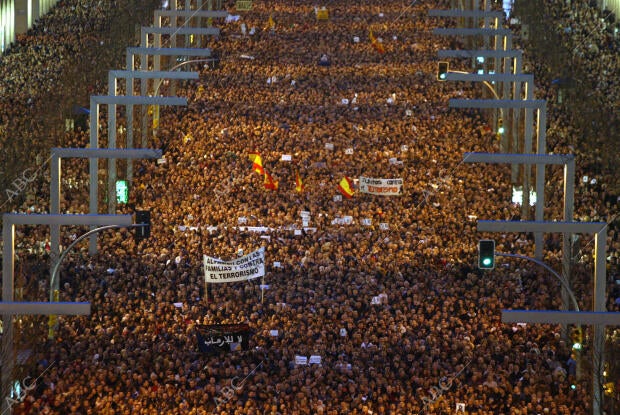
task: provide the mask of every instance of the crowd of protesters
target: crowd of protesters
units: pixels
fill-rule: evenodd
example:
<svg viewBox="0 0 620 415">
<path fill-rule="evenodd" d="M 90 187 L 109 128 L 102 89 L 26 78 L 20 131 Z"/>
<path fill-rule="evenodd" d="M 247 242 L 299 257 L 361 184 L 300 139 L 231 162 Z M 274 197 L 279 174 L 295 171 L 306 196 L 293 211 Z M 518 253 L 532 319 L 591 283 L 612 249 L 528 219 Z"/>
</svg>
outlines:
<svg viewBox="0 0 620 415">
<path fill-rule="evenodd" d="M 15 376 L 38 380 L 13 413 L 77 414 L 449 414 L 461 409 L 468 414 L 587 414 L 592 410 L 589 349 L 575 353 L 556 325 L 502 324 L 500 310 L 505 308 L 551 310 L 560 309 L 559 283 L 544 270 L 519 260 L 499 261 L 492 271 L 480 271 L 476 265 L 478 239 L 495 238 L 497 251 L 534 256 L 533 238 L 528 234 L 485 234 L 476 231 L 476 219 L 516 220 L 523 210 L 513 202 L 510 166 L 462 163 L 463 152 L 498 152 L 500 142 L 485 113 L 449 109 L 448 98 L 476 98 L 479 86 L 436 80 L 437 50 L 449 48 L 450 40 L 433 35 L 431 30 L 451 23 L 428 17 L 429 8 L 447 8 L 449 4 L 390 1 L 328 3 L 329 20 L 318 20 L 313 2 L 257 2 L 236 21 L 213 20 L 222 34 L 207 45 L 219 54 L 219 65 L 195 63 L 200 79 L 177 84 L 176 95 L 188 97 L 188 106 L 162 109 L 157 132 L 150 132 L 150 146 L 165 151 L 162 160 L 136 162 L 129 203 L 120 205 L 117 212 L 151 211 L 151 237 L 140 242 L 126 229 L 99 235 L 99 254 L 89 258 L 85 246 L 67 259 L 61 272 L 61 301 L 91 301 L 91 316 L 61 318 L 54 340 L 47 340 L 47 331 L 17 323 L 18 331 L 39 336 L 26 342 L 33 355 Z M 589 154 L 577 154 L 576 219 L 613 222 L 618 210 L 615 178 L 589 168 L 594 162 Z M 46 256 L 49 246 L 47 229 L 18 228 L 17 283 L 24 286 L 24 300 L 44 300 L 49 297 Z M 230 284 L 204 284 L 203 255 L 227 260 L 265 248 L 266 277 Z M 211 355 L 200 352 L 196 334 L 200 325 L 248 323 L 253 333 L 247 349 Z M 67 160 L 63 162 L 62 212 L 87 213 L 87 161 Z M 582 309 L 592 308 L 592 236 L 584 235 L 574 244 L 573 285 Z M 337 187 L 345 175 L 353 181 L 360 176 L 404 180 L 402 195 L 381 196 L 362 193 L 355 184 L 351 199 Z M 569 140 L 573 127 L 549 102 L 549 153 L 573 153 Z M 608 231 L 608 311 L 620 311 L 616 266 L 620 238 L 612 225 Z M 20 212 L 47 212 L 49 196 L 44 173 L 25 192 Z M 557 171 L 549 172 L 546 219 L 562 219 L 562 176 Z M 63 31 L 49 22 L 15 48 L 46 53 L 44 35 Z M 560 269 L 561 236 L 546 234 L 545 261 Z M 89 132 L 77 129 L 57 137 L 67 148 L 87 145 Z M 254 172 L 249 152 L 260 152 L 263 168 L 278 183 L 277 191 L 265 188 L 265 176 Z M 85 7 L 90 1 L 66 1 L 51 12 L 71 16 L 73 2 Z M 69 226 L 63 230 L 63 247 L 83 231 Z M 10 117 L 29 117 L 21 100 Z M 298 357 L 320 356 L 320 363 L 302 364 Z M 536 92 L 543 98 L 553 93 L 544 87 Z M 100 138 L 107 135 L 102 116 Z M 606 396 L 606 408 L 618 403 Z M 36 317 L 35 323 L 46 327 L 46 320 Z M 9 96 L 25 98 L 22 89 Z M 599 87 L 615 87 L 610 79 Z M 234 3 L 224 5 L 235 15 Z"/>
</svg>

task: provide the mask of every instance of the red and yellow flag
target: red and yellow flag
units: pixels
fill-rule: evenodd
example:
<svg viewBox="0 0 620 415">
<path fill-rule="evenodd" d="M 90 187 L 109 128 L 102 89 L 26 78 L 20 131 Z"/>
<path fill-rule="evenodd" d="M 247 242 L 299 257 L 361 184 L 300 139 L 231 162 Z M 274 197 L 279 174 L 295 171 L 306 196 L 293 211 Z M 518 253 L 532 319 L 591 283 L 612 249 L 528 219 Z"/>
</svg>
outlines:
<svg viewBox="0 0 620 415">
<path fill-rule="evenodd" d="M 354 194 L 354 193 L 351 181 L 348 177 L 344 176 L 338 185 L 338 189 L 342 194 L 344 196 L 347 198 L 352 198 Z"/>
<path fill-rule="evenodd" d="M 304 191 L 305 186 L 299 174 L 299 172 L 296 172 L 295 185 L 295 190 L 300 193 Z"/>
<path fill-rule="evenodd" d="M 370 30 L 369 28 L 369 38 L 372 46 L 377 52 L 382 54 L 386 52 L 381 42 L 378 41 L 374 35 L 371 28 Z"/>
<path fill-rule="evenodd" d="M 265 172 L 264 177 L 264 185 L 265 189 L 270 190 L 278 190 L 279 185 L 278 181 L 275 181 L 271 175 L 269 173 Z"/>
<path fill-rule="evenodd" d="M 264 175 L 265 173 L 263 166 L 261 154 L 257 152 L 250 152 L 248 156 L 249 156 L 249 159 L 253 162 L 252 169 L 254 171 L 258 173 L 259 174 Z"/>
</svg>

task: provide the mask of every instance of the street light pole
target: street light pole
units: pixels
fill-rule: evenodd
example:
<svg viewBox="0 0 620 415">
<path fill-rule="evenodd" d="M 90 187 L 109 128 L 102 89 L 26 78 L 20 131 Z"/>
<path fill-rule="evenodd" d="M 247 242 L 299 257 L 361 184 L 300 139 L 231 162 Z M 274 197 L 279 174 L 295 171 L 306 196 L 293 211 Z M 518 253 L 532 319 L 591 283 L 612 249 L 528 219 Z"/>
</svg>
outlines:
<svg viewBox="0 0 620 415">
<path fill-rule="evenodd" d="M 541 266 L 551 273 L 560 282 L 562 286 L 569 294 L 571 300 L 573 304 L 575 311 L 579 312 L 580 310 L 577 300 L 569 284 L 569 282 L 555 271 L 547 264 L 534 258 L 522 255 L 516 254 L 512 254 L 495 252 L 496 257 L 497 256 L 515 258 L 520 259 L 524 259 L 535 263 Z"/>
</svg>

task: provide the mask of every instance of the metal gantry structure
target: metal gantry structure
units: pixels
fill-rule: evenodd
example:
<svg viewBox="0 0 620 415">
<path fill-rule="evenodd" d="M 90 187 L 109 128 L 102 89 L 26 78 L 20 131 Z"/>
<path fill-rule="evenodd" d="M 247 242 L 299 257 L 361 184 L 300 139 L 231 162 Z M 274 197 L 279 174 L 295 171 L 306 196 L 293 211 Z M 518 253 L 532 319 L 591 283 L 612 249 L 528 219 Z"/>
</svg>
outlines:
<svg viewBox="0 0 620 415">
<path fill-rule="evenodd" d="M 504 88 L 500 89 L 501 100 L 498 94 L 494 94 L 496 99 L 450 99 L 449 106 L 453 108 L 502 109 L 525 109 L 523 146 L 525 154 L 465 153 L 463 162 L 502 163 L 520 164 L 524 166 L 524 188 L 523 209 L 529 208 L 526 193 L 529 194 L 529 165 L 536 165 L 536 189 L 537 195 L 535 221 L 498 221 L 478 220 L 478 232 L 531 232 L 535 234 L 536 261 L 543 259 L 543 233 L 559 233 L 563 234 L 562 285 L 563 311 L 531 310 L 502 310 L 502 322 L 526 322 L 540 324 L 561 324 L 564 332 L 567 324 L 586 324 L 594 326 L 593 347 L 592 414 L 602 415 L 603 401 L 602 387 L 604 360 L 605 327 L 620 324 L 620 313 L 606 312 L 606 222 L 587 223 L 574 221 L 573 214 L 574 207 L 575 159 L 573 155 L 548 155 L 546 148 L 546 101 L 533 99 L 534 86 L 532 75 L 521 73 L 522 52 L 510 50 L 511 41 L 510 30 L 497 27 L 490 29 L 485 23 L 484 28 L 438 28 L 433 31 L 439 35 L 496 37 L 495 50 L 439 51 L 439 58 L 474 58 L 478 56 L 493 57 L 496 71 L 500 66 L 499 59 L 512 58 L 512 74 L 507 69 L 510 64 L 504 59 L 504 74 L 486 74 L 446 73 L 443 79 L 448 81 L 493 82 L 504 82 Z M 568 306 L 569 294 L 574 298 L 571 288 L 571 237 L 573 233 L 595 234 L 593 312 L 570 311 Z M 564 221 L 545 221 L 544 214 L 545 165 L 564 165 Z M 431 10 L 428 15 L 440 17 L 479 17 L 490 16 L 487 3 L 487 10 L 467 10 L 457 9 L 446 11 Z M 537 111 L 536 154 L 532 154 L 533 110 Z M 498 50 L 497 36 L 503 37 L 502 50 Z M 524 83 L 526 87 L 524 98 L 518 83 Z M 514 83 L 513 88 L 506 88 L 506 83 Z"/>
<path fill-rule="evenodd" d="M 46 315 L 64 314 L 69 315 L 78 315 L 90 311 L 90 303 L 65 303 L 61 305 L 52 303 L 34 304 L 26 302 L 20 303 L 14 303 L 14 274 L 15 252 L 15 225 L 24 225 L 74 226 L 85 225 L 101 226 L 106 225 L 129 225 L 133 222 L 131 215 L 81 215 L 71 214 L 65 215 L 43 214 L 3 214 L 3 241 L 2 290 L 2 300 L 0 309 L 4 311 L 2 315 L 3 325 L 1 361 L 2 369 L 1 379 L 2 413 L 10 412 L 9 400 L 4 399 L 10 395 L 15 357 L 13 333 L 13 315 L 18 314 L 30 314 L 35 312 Z"/>
<path fill-rule="evenodd" d="M 2 299 L 0 305 L 3 327 L 0 361 L 2 368 L 0 392 L 2 414 L 11 414 L 11 395 L 15 357 L 13 330 L 13 319 L 15 315 L 90 315 L 90 303 L 78 302 L 59 302 L 59 262 L 67 252 L 61 252 L 60 239 L 60 226 L 90 226 L 92 230 L 83 236 L 90 236 L 89 251 L 90 255 L 97 253 L 96 237 L 95 233 L 101 229 L 138 226 L 132 224 L 132 215 L 116 215 L 116 201 L 113 187 L 116 179 L 116 159 L 128 159 L 127 179 L 132 180 L 131 160 L 161 158 L 163 151 L 145 148 L 133 148 L 133 106 L 187 105 L 187 98 L 138 95 L 134 93 L 134 79 L 141 79 L 141 91 L 148 91 L 147 82 L 160 79 L 183 80 L 198 80 L 198 72 L 167 71 L 151 70 L 148 61 L 149 56 L 178 56 L 211 57 L 211 50 L 204 48 L 183 48 L 161 47 L 161 35 L 214 36 L 219 36 L 220 30 L 211 26 L 212 19 L 226 17 L 227 11 L 211 10 L 214 0 L 207 0 L 209 11 L 191 10 L 191 2 L 187 0 L 183 10 L 159 10 L 154 13 L 156 28 L 142 28 L 144 46 L 137 48 L 127 47 L 126 70 L 110 70 L 108 80 L 109 96 L 90 96 L 90 148 L 52 148 L 51 153 L 51 175 L 50 214 L 43 215 L 3 214 L 3 271 Z M 14 302 L 15 229 L 16 225 L 50 225 L 51 248 L 50 289 L 50 302 Z M 61 214 L 61 162 L 62 158 L 88 158 L 90 163 L 89 172 L 89 214 Z M 98 163 L 99 159 L 108 159 L 108 209 L 110 214 L 99 214 L 98 180 Z M 124 148 L 117 148 L 117 105 L 126 105 L 127 136 Z M 107 148 L 99 148 L 99 133 L 101 129 L 99 114 L 100 105 L 108 105 Z M 175 27 L 178 18 L 202 20 L 208 18 L 208 28 Z M 159 41 L 159 47 L 148 47 L 148 36 L 152 32 Z M 125 79 L 125 95 L 118 95 L 118 79 Z M 162 21 L 165 17 L 174 23 L 172 28 L 162 27 Z M 140 56 L 140 68 L 135 68 L 135 56 Z M 143 147 L 147 146 L 143 135 Z M 201 9 L 204 1 L 199 0 Z"/>
</svg>

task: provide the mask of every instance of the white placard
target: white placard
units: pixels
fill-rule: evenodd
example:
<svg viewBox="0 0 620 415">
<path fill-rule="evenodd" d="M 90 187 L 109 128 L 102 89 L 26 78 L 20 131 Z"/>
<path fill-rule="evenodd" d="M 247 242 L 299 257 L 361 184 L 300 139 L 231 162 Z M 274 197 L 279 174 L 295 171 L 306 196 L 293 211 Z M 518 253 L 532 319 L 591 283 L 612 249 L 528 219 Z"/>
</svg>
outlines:
<svg viewBox="0 0 620 415">
<path fill-rule="evenodd" d="M 332 143 L 326 143 L 325 145 L 325 149 L 332 151 L 334 150 L 334 144 Z"/>
<path fill-rule="evenodd" d="M 308 363 L 308 359 L 306 356 L 302 356 L 296 355 L 295 358 L 295 364 L 298 365 L 307 365 Z"/>
<path fill-rule="evenodd" d="M 348 155 L 353 155 L 354 153 L 354 149 L 352 148 L 348 148 L 345 150 L 345 154 Z"/>
<path fill-rule="evenodd" d="M 359 191 L 362 193 L 367 193 L 376 195 L 387 196 L 402 195 L 403 178 L 390 179 L 376 178 L 365 177 L 361 176 L 359 179 Z"/>
<path fill-rule="evenodd" d="M 281 159 L 281 161 L 290 161 L 288 162 L 292 161 L 292 155 L 288 154 L 282 154 Z"/>
<path fill-rule="evenodd" d="M 176 302 L 172 304 L 174 305 L 173 306 L 177 308 L 181 308 L 183 307 L 183 303 L 181 302 Z"/>
<path fill-rule="evenodd" d="M 302 211 L 301 210 L 300 215 L 303 218 L 312 216 L 310 215 L 312 214 L 308 211 Z"/>
<path fill-rule="evenodd" d="M 389 230 L 389 224 L 387 223 L 380 223 L 379 226 L 380 230 Z"/>
<path fill-rule="evenodd" d="M 334 202 L 338 202 L 342 201 L 342 195 L 334 195 L 333 200 Z"/>
<path fill-rule="evenodd" d="M 408 146 L 406 145 L 402 145 L 401 148 L 401 152 L 407 152 L 408 150 Z"/>
<path fill-rule="evenodd" d="M 265 250 L 263 247 L 247 255 L 229 261 L 225 261 L 218 258 L 209 257 L 203 254 L 203 265 L 205 276 L 205 282 L 210 283 L 221 283 L 243 281 L 265 276 L 264 262 L 265 258 L 264 254 Z M 243 252 L 241 249 L 238 253 Z"/>
<path fill-rule="evenodd" d="M 294 231 L 294 235 L 297 236 L 303 235 L 302 234 L 302 230 L 300 229 L 295 229 Z"/>
<path fill-rule="evenodd" d="M 241 231 L 256 232 L 266 232 L 270 230 L 270 228 L 269 227 L 259 226 L 241 226 L 237 229 Z"/>
<path fill-rule="evenodd" d="M 281 263 L 278 261 L 274 261 L 273 263 L 273 267 L 276 268 L 281 268 Z"/>
<path fill-rule="evenodd" d="M 278 337 L 279 335 L 279 331 L 277 330 L 270 330 L 269 332 L 270 336 L 274 337 Z"/>
<path fill-rule="evenodd" d="M 332 225 L 351 225 L 353 222 L 353 217 L 351 216 L 345 216 L 341 218 L 334 218 L 331 222 Z"/>
<path fill-rule="evenodd" d="M 317 355 L 311 355 L 309 359 L 309 364 L 318 364 L 320 365 L 322 360 L 321 356 Z"/>
<path fill-rule="evenodd" d="M 161 165 L 162 164 L 166 164 L 167 162 L 166 158 L 164 157 L 157 159 L 157 164 Z"/>
<path fill-rule="evenodd" d="M 308 227 L 309 225 L 309 221 L 304 219 L 303 221 L 302 219 L 302 226 L 304 227 Z"/>
<path fill-rule="evenodd" d="M 266 284 L 260 284 L 259 286 L 261 290 L 268 290 L 270 287 L 270 285 Z"/>
<path fill-rule="evenodd" d="M 372 219 L 370 218 L 364 218 L 361 220 L 361 224 L 365 226 L 371 226 L 372 224 Z"/>
<path fill-rule="evenodd" d="M 247 223 L 247 218 L 245 217 L 239 217 L 238 220 L 238 224 L 243 224 Z"/>
</svg>

